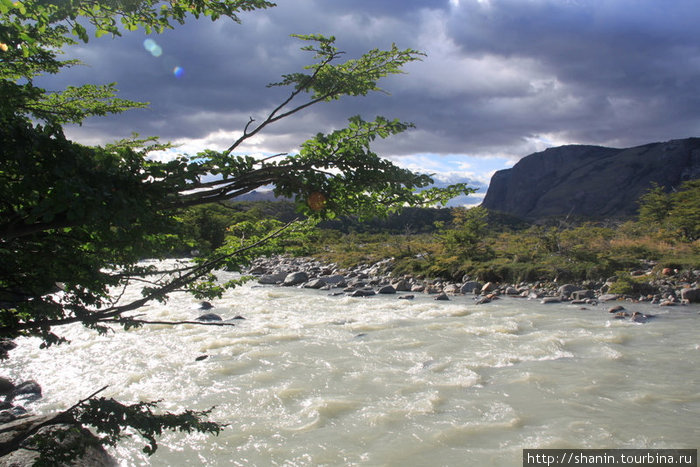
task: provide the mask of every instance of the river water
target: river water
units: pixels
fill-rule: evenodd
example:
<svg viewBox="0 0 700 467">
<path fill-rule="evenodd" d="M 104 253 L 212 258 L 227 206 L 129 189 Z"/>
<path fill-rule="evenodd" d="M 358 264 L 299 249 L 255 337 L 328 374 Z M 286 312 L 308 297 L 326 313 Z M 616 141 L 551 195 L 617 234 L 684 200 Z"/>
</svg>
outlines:
<svg viewBox="0 0 700 467">
<path fill-rule="evenodd" d="M 43 387 L 45 397 L 31 406 L 35 412 L 63 410 L 106 384 L 110 387 L 102 394 L 126 402 L 163 399 L 160 407 L 168 411 L 215 408 L 210 419 L 230 425 L 219 436 L 175 433 L 164 434 L 154 457 L 144 456 L 136 440 L 127 440 L 111 453 L 124 465 L 299 466 L 315 465 L 418 466 L 521 466 L 523 448 L 697 448 L 700 444 L 700 307 L 692 306 L 662 308 L 625 302 L 626 309 L 658 315 L 645 324 L 610 319 L 606 305 L 580 307 L 508 298 L 477 306 L 469 295 L 442 302 L 419 294 L 412 302 L 388 295 L 360 298 L 329 296 L 328 292 L 256 285 L 253 281 L 214 301 L 215 311 L 225 319 L 242 314 L 235 327 L 170 326 L 158 325 L 100 335 L 76 325 L 59 329 L 73 343 L 41 350 L 36 339 L 20 339 L 2 373 L 14 380 L 34 379 Z M 164 305 L 154 304 L 139 311 L 152 320 L 190 320 L 199 315 L 195 299 L 179 294 Z"/>
</svg>

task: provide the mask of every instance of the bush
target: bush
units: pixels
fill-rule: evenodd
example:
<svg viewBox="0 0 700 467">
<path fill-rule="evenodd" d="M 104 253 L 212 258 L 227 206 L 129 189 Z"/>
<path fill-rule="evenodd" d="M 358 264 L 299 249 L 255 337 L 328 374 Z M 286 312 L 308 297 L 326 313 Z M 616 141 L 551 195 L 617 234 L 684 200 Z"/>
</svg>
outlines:
<svg viewBox="0 0 700 467">
<path fill-rule="evenodd" d="M 645 295 L 654 293 L 654 287 L 648 283 L 648 277 L 643 276 L 641 277 L 634 277 L 625 272 L 617 272 L 617 280 L 610 285 L 609 292 L 612 293 L 626 295 Z"/>
</svg>

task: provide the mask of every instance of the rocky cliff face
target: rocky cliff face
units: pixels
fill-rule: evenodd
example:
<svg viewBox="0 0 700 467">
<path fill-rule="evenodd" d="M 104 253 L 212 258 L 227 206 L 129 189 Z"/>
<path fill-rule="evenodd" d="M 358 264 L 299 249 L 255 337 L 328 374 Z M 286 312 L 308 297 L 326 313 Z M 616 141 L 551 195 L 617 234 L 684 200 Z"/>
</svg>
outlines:
<svg viewBox="0 0 700 467">
<path fill-rule="evenodd" d="M 553 148 L 524 157 L 510 169 L 498 171 L 494 174 L 482 205 L 489 209 L 505 212 L 524 219 L 535 220 L 555 216 L 571 216 L 591 218 L 622 218 L 634 216 L 638 210 L 637 200 L 655 182 L 669 190 L 675 188 L 683 181 L 700 178 L 700 137 L 661 143 L 654 143 L 632 148 L 618 149 L 595 146 L 572 145 Z"/>
</svg>

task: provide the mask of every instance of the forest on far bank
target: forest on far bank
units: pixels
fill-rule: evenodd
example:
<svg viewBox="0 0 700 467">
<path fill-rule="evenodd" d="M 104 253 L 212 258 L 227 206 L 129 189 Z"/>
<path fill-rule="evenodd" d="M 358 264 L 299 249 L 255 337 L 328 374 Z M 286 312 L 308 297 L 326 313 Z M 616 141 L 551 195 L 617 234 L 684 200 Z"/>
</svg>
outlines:
<svg viewBox="0 0 700 467">
<path fill-rule="evenodd" d="M 628 276 L 636 270 L 671 268 L 680 272 L 700 269 L 700 180 L 692 180 L 669 193 L 659 186 L 652 187 L 639 201 L 638 215 L 635 219 L 594 221 L 584 219 L 554 218 L 535 224 L 483 208 L 407 208 L 397 214 L 363 221 L 348 217 L 321 222 L 302 236 L 289 240 L 285 247 L 285 253 L 314 257 L 346 267 L 375 262 L 390 257 L 395 259 L 394 276 L 406 274 L 459 281 L 465 276 L 484 281 L 512 282 L 601 280 L 613 275 Z M 173 247 L 182 253 L 188 249 L 214 249 L 225 243 L 245 236 L 245 227 L 261 219 L 274 219 L 283 224 L 297 217 L 294 203 L 287 201 L 233 202 L 195 207 L 181 212 L 189 243 Z M 634 280 L 629 279 L 630 288 L 634 288 Z"/>
</svg>

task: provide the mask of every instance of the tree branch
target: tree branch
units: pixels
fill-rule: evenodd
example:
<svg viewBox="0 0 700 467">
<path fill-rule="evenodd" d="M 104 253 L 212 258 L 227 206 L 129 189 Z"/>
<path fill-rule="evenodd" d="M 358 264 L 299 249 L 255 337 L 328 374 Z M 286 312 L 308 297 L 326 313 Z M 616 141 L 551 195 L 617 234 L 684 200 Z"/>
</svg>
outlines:
<svg viewBox="0 0 700 467">
<path fill-rule="evenodd" d="M 298 222 L 298 217 L 273 232 L 251 244 L 240 248 L 228 254 L 221 255 L 206 262 L 194 268 L 185 274 L 164 285 L 142 298 L 121 306 L 112 306 L 104 310 L 94 312 L 87 317 L 70 317 L 48 320 L 40 320 L 21 323 L 12 327 L 0 327 L 0 335 L 31 329 L 48 329 L 55 326 L 60 326 L 77 322 L 82 322 L 86 324 L 96 324 L 110 319 L 129 311 L 133 311 L 154 300 L 161 298 L 187 284 L 219 266 L 227 259 L 261 245 L 270 240 L 279 236 L 293 225 Z"/>
<path fill-rule="evenodd" d="M 236 140 L 224 153 L 229 154 L 235 150 L 242 142 L 258 133 L 268 125 L 293 114 L 314 104 L 325 100 L 337 93 L 336 89 L 280 115 L 275 115 L 279 112 L 295 99 L 300 94 L 306 91 L 309 87 L 316 79 L 321 70 L 327 66 L 331 61 L 337 58 L 337 54 L 333 54 L 325 59 L 314 71 L 303 84 L 298 85 L 296 89 L 279 105 L 269 113 L 266 119 L 249 133 L 247 131 L 249 126 L 254 120 L 251 118 L 244 130 L 243 135 Z"/>
<path fill-rule="evenodd" d="M 173 325 L 191 324 L 203 326 L 228 326 L 232 327 L 236 324 L 225 322 L 193 321 L 186 320 L 184 321 L 156 321 L 136 319 L 126 318 L 122 319 L 118 318 L 112 318 L 108 319 L 103 319 L 99 322 L 106 322 L 121 323 L 125 321 L 141 325 L 141 324 L 158 325 Z"/>
<path fill-rule="evenodd" d="M 29 421 L 27 428 L 22 431 L 17 435 L 4 442 L 0 442 L 0 457 L 22 448 L 22 443 L 35 434 L 41 429 L 48 426 L 59 424 L 70 423 L 75 421 L 71 415 L 71 412 L 86 402 L 92 399 L 98 394 L 109 387 L 106 386 L 96 391 L 86 398 L 81 400 L 69 408 L 39 423 Z M 0 433 L 11 430 L 16 430 L 19 428 L 14 426 L 11 428 L 4 428 L 0 429 Z"/>
</svg>

